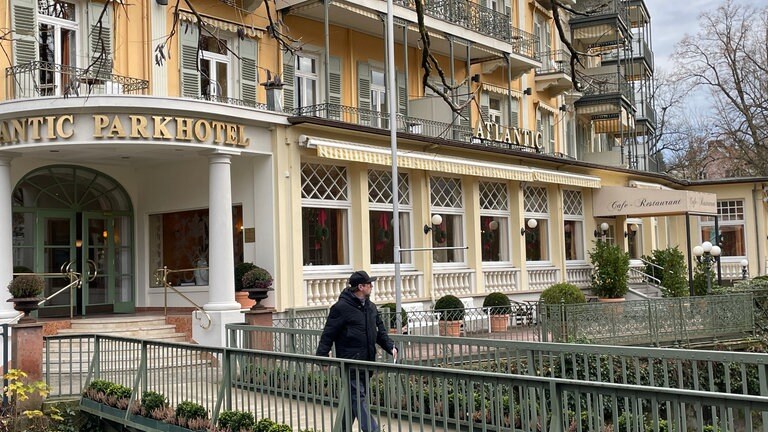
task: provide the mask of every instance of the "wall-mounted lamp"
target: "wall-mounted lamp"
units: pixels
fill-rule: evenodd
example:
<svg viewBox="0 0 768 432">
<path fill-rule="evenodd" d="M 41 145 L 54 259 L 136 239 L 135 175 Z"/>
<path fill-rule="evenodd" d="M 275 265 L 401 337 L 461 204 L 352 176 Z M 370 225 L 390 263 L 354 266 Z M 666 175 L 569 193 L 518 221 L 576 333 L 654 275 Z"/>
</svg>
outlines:
<svg viewBox="0 0 768 432">
<path fill-rule="evenodd" d="M 480 74 L 476 74 L 471 77 L 471 82 L 478 83 L 480 83 Z"/>
<path fill-rule="evenodd" d="M 629 237 L 633 237 L 636 235 L 639 228 L 638 225 L 634 223 L 629 225 L 629 231 L 625 230 L 624 232 L 624 236 L 625 238 Z"/>
<path fill-rule="evenodd" d="M 531 95 L 532 93 L 532 89 L 529 87 L 527 87 L 524 91 L 523 89 L 523 94 L 526 95 Z"/>
<path fill-rule="evenodd" d="M 595 230 L 594 231 L 594 237 L 601 237 L 599 236 L 605 237 L 609 228 L 610 227 L 608 223 L 604 222 L 599 225 L 599 227 Z"/>
<path fill-rule="evenodd" d="M 530 218 L 532 219 L 528 219 L 526 223 L 527 227 L 531 229 L 535 229 L 538 225 L 538 221 L 536 219 Z M 520 231 L 522 236 L 524 236 L 526 232 L 526 227 L 524 226 L 523 228 L 522 226 Z"/>
<path fill-rule="evenodd" d="M 433 228 L 433 226 L 437 225 L 441 225 L 443 221 L 442 216 L 438 214 L 434 214 L 433 216 L 432 214 L 430 221 L 432 226 L 428 225 L 430 224 L 425 224 L 423 229 L 425 234 L 428 234 Z"/>
</svg>

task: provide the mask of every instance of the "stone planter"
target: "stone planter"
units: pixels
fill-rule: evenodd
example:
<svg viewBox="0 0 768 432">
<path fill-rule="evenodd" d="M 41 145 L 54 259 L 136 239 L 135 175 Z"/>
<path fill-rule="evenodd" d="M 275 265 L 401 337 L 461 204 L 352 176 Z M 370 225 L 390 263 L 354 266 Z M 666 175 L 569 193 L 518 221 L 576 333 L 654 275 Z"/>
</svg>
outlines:
<svg viewBox="0 0 768 432">
<path fill-rule="evenodd" d="M 504 314 L 500 315 L 490 315 L 491 332 L 506 332 L 508 328 L 510 314 Z"/>
<path fill-rule="evenodd" d="M 440 336 L 456 337 L 460 337 L 461 331 L 462 321 L 439 321 L 439 332 Z"/>
<path fill-rule="evenodd" d="M 36 320 L 30 316 L 30 313 L 38 309 L 39 307 L 38 303 L 44 299 L 37 297 L 31 297 L 27 298 L 12 298 L 7 301 L 14 304 L 14 309 L 20 312 L 24 313 L 24 315 L 19 321 L 19 323 L 27 323 L 36 322 Z"/>
<path fill-rule="evenodd" d="M 267 287 L 265 288 L 247 288 L 242 291 L 248 293 L 248 298 L 254 301 L 256 303 L 249 309 L 254 310 L 264 309 L 266 307 L 259 302 L 267 298 L 269 292 L 275 289 L 271 287 Z"/>
</svg>

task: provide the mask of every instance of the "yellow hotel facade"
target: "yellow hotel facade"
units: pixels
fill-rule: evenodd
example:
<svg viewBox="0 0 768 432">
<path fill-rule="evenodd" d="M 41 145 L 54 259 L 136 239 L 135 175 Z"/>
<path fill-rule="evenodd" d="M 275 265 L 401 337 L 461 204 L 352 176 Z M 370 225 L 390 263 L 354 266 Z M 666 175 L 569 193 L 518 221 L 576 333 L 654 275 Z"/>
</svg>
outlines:
<svg viewBox="0 0 768 432">
<path fill-rule="evenodd" d="M 704 240 L 721 238 L 723 278 L 740 278 L 743 258 L 751 275 L 766 273 L 766 178 L 689 183 L 654 173 L 658 164 L 647 148 L 656 126 L 651 91 L 653 72 L 649 14 L 643 1 L 612 1 L 595 16 L 564 18 L 563 27 L 576 48 L 593 54 L 578 71 L 582 78 L 577 92 L 571 80 L 570 59 L 559 38 L 547 0 L 453 0 L 427 5 L 425 23 L 432 41 L 431 48 L 453 88 L 447 96 L 464 109 L 456 117 L 438 94 L 422 86 L 421 45 L 412 1 L 395 0 L 394 59 L 385 58 L 384 1 L 192 1 L 176 7 L 161 0 L 140 0 L 131 3 L 70 0 L 11 0 L 0 5 L 1 26 L 13 32 L 2 41 L 4 81 L 0 95 L 0 280 L 7 282 L 15 270 L 52 274 L 68 267 L 86 275 L 72 305 L 77 315 L 130 313 L 136 310 L 191 306 L 180 294 L 166 294 L 156 277 L 158 269 L 182 270 L 168 279 L 180 293 L 202 306 L 214 320 L 210 329 L 195 328 L 194 338 L 201 343 L 222 343 L 225 323 L 242 320 L 234 295 L 233 265 L 246 260 L 265 268 L 275 276 L 275 290 L 264 303 L 281 312 L 291 308 L 327 307 L 335 301 L 352 269 L 364 268 L 379 276 L 374 301 L 394 301 L 393 235 L 407 248 L 460 247 L 452 250 L 405 253 L 402 258 L 402 296 L 408 307 L 423 308 L 449 292 L 477 306 L 488 292 L 500 291 L 520 300 L 534 299 L 548 286 L 564 280 L 586 288 L 590 279 L 589 252 L 596 238 L 605 237 L 629 252 L 636 266 L 655 249 L 677 246 L 685 253 Z M 396 70 L 398 152 L 400 196 L 399 233 L 392 232 L 390 119 L 386 112 L 386 63 L 392 60 Z M 41 316 L 69 316 L 70 300 L 65 296 L 52 299 L 40 311 Z M 270 31 L 270 12 L 284 34 L 298 41 L 296 52 L 285 51 Z M 59 275 L 46 276 L 48 296 L 67 284 Z M 4 293 L 0 295 L 0 319 L 15 317 Z M 571 8 L 590 8 L 590 1 L 571 1 Z"/>
</svg>

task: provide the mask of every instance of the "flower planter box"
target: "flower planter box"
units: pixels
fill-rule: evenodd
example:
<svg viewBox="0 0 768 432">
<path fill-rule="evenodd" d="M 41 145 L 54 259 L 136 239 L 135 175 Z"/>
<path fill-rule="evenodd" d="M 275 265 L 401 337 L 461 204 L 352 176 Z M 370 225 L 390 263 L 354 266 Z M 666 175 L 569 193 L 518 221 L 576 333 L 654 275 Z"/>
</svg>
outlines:
<svg viewBox="0 0 768 432">
<path fill-rule="evenodd" d="M 81 407 L 85 409 L 85 411 L 113 420 L 120 421 L 125 419 L 126 411 L 116 408 L 107 405 L 87 398 L 82 398 L 80 403 Z"/>
<path fill-rule="evenodd" d="M 463 321 L 439 321 L 439 332 L 440 336 L 455 337 L 459 337 L 461 332 L 461 328 Z"/>
<path fill-rule="evenodd" d="M 506 332 L 508 328 L 509 320 L 510 315 L 506 314 L 501 315 L 490 315 L 491 332 Z"/>
<path fill-rule="evenodd" d="M 146 430 L 158 431 L 167 432 L 170 425 L 159 420 L 153 419 L 153 418 L 136 415 L 132 415 L 129 420 L 135 424 L 143 426 L 147 428 Z"/>
</svg>

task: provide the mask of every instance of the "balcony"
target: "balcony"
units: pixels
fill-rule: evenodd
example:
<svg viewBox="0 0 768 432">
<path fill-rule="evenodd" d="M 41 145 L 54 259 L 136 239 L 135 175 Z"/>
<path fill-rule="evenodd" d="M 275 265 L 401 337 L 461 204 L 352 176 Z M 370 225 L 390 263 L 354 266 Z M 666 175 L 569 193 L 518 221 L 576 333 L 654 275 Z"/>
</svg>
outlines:
<svg viewBox="0 0 768 432">
<path fill-rule="evenodd" d="M 633 39 L 631 45 L 631 52 L 622 50 L 615 50 L 603 53 L 601 59 L 603 65 L 614 64 L 621 60 L 625 68 L 627 77 L 631 80 L 639 80 L 644 78 L 653 73 L 654 67 L 654 57 L 653 52 L 645 40 Z"/>
<path fill-rule="evenodd" d="M 576 102 L 576 105 L 588 105 L 596 102 L 598 103 L 607 99 L 621 98 L 630 106 L 634 105 L 634 95 L 632 86 L 627 79 L 623 75 L 616 73 L 608 74 L 584 75 L 581 78 L 581 90 L 583 97 Z"/>
<path fill-rule="evenodd" d="M 6 95 L 8 100 L 55 96 L 71 97 L 95 95 L 146 95 L 149 88 L 149 81 L 98 71 L 92 68 L 85 69 L 64 65 L 38 61 L 6 68 Z"/>
<path fill-rule="evenodd" d="M 423 137 L 459 141 L 480 148 L 494 147 L 519 152 L 537 152 L 534 147 L 503 142 L 473 138 L 473 131 L 470 126 L 449 123 L 397 114 L 396 119 L 397 133 L 409 134 Z M 301 108 L 293 110 L 293 117 L 307 117 L 331 120 L 349 124 L 385 130 L 389 130 L 389 118 L 387 114 L 371 110 L 333 104 L 320 104 Z M 531 131 L 522 131 L 523 135 Z"/>
<path fill-rule="evenodd" d="M 535 80 L 537 92 L 547 92 L 552 96 L 556 96 L 571 89 L 573 85 L 571 77 L 571 66 L 570 64 L 571 56 L 569 52 L 565 50 L 555 50 L 541 53 L 540 58 L 542 63 L 541 67 L 536 69 Z"/>
<path fill-rule="evenodd" d="M 537 59 L 535 36 L 511 25 L 511 17 L 468 0 L 424 0 L 425 15 L 443 21 L 462 27 L 469 30 L 509 43 L 513 45 L 513 52 L 532 59 Z M 416 11 L 414 0 L 394 0 L 394 4 Z"/>
<path fill-rule="evenodd" d="M 622 0 L 580 0 L 575 4 L 574 9 L 587 15 L 574 15 L 569 22 L 571 28 L 573 40 L 583 47 L 597 47 L 618 45 L 627 39 L 631 38 L 628 28 L 627 4 Z"/>
<path fill-rule="evenodd" d="M 638 98 L 635 104 L 637 129 L 640 133 L 646 133 L 654 131 L 656 126 L 656 114 L 651 104 L 647 101 Z"/>
</svg>

